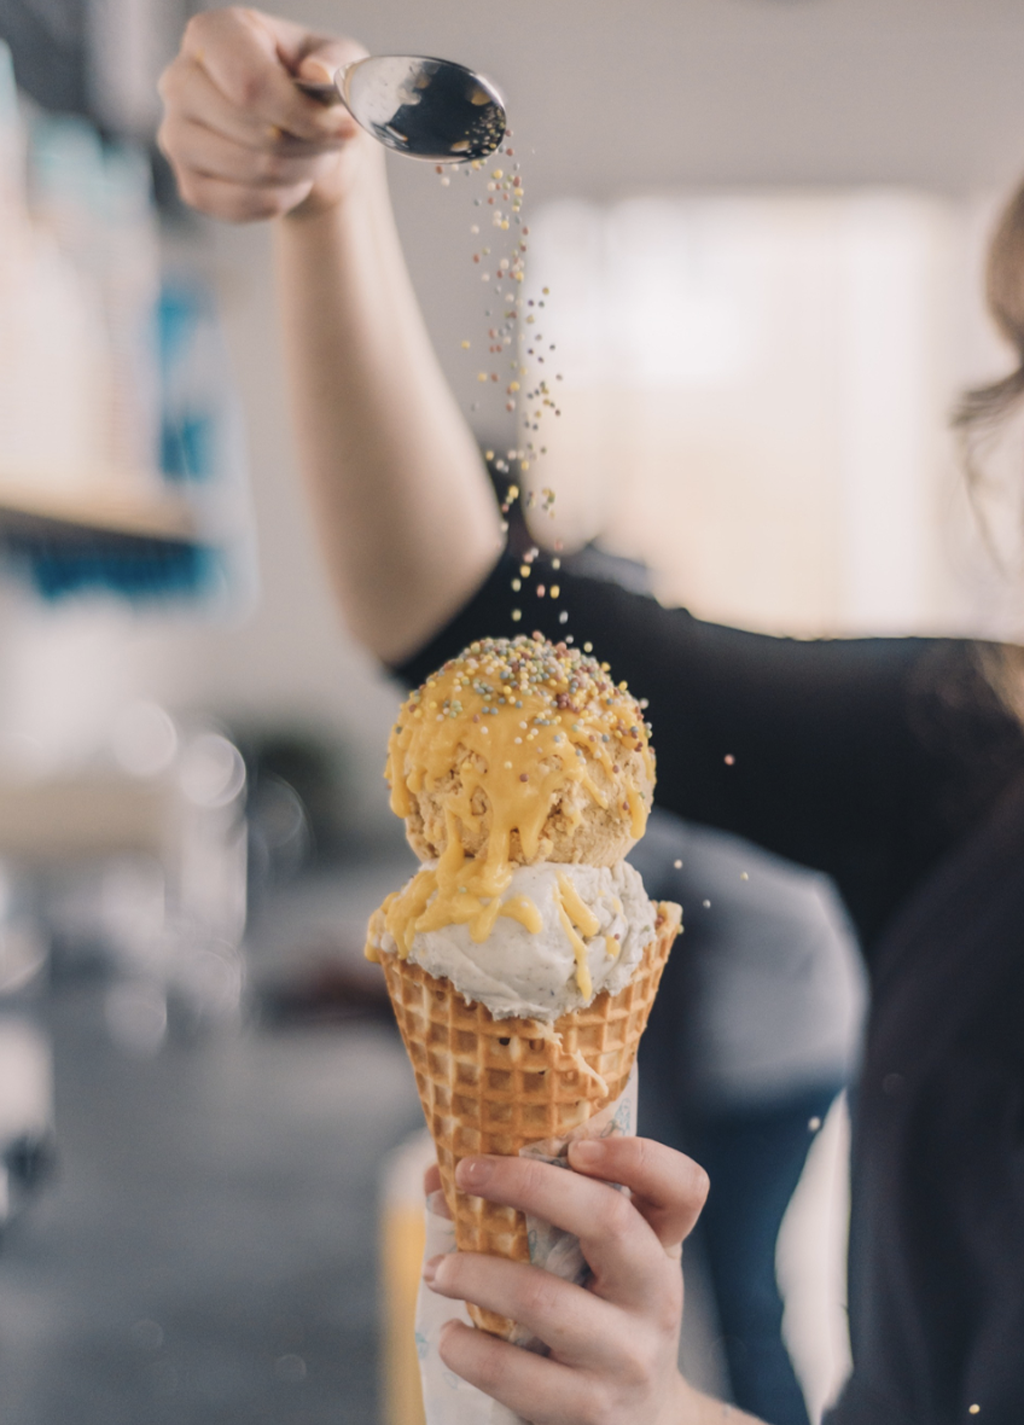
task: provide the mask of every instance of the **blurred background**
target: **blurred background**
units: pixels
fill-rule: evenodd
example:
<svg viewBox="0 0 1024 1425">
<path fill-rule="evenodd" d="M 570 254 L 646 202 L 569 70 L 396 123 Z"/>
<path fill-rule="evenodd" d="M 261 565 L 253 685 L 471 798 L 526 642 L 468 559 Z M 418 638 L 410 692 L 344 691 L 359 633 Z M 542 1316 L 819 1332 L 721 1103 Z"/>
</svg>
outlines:
<svg viewBox="0 0 1024 1425">
<path fill-rule="evenodd" d="M 158 80 L 190 12 L 184 0 L 0 0 L 0 488 L 0 1414 L 9 1425 L 410 1421 L 401 1358 L 386 1354 L 402 1212 L 416 1210 L 418 1104 L 401 1048 L 361 949 L 366 916 L 410 864 L 380 776 L 398 691 L 339 627 L 298 487 L 275 318 L 268 232 L 214 226 L 182 210 L 155 146 Z M 544 308 L 563 416 L 549 425 L 535 484 L 558 491 L 552 519 L 537 498 L 534 538 L 596 548 L 622 573 L 705 616 L 773 632 L 1021 634 L 1013 439 L 987 452 L 985 483 L 969 495 L 947 418 L 958 391 L 1009 364 L 981 310 L 983 247 L 999 200 L 1024 168 L 1024 13 L 1012 0 L 614 0 L 414 5 L 407 0 L 281 0 L 277 12 L 384 51 L 448 54 L 488 73 L 506 93 L 530 234 L 528 289 Z M 828 1013 L 829 1046 L 811 1042 L 786 1091 L 825 1095 L 797 1157 L 814 1144 L 779 1249 L 788 1343 L 812 1420 L 846 1370 L 842 1293 L 844 1117 L 828 1106 L 854 1065 L 863 990 L 840 907 L 830 905 L 807 1015 Z M 521 442 L 515 416 L 476 382 L 488 324 L 473 232 L 481 185 L 390 159 L 400 229 L 441 360 L 483 446 L 503 454 Z M 711 1265 L 696 1263 L 687 1365 L 724 1392 L 739 1378 Z M 736 848 L 691 845 L 678 897 L 699 910 Z M 727 1036 L 694 1030 L 740 1098 Z M 799 903 L 820 906 L 826 892 L 774 867 Z M 759 946 L 749 907 L 725 938 Z"/>
</svg>

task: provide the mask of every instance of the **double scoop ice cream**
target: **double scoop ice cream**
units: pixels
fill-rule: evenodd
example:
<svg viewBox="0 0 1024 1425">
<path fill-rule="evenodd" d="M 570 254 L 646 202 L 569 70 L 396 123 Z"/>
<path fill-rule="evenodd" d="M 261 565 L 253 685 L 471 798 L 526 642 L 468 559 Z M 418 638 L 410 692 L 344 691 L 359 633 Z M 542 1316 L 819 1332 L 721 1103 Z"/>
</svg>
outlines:
<svg viewBox="0 0 1024 1425">
<path fill-rule="evenodd" d="M 409 696 L 390 735 L 387 769 L 393 808 L 423 866 L 403 889 L 390 895 L 370 920 L 366 955 L 382 964 L 434 1140 L 459 1248 L 529 1259 L 522 1215 L 456 1192 L 453 1169 L 460 1158 L 474 1152 L 516 1153 L 529 1142 L 558 1138 L 619 1097 L 625 1086 L 667 954 L 679 927 L 679 907 L 649 901 L 639 875 L 623 858 L 644 832 L 653 794 L 655 763 L 641 704 L 602 665 L 567 644 L 552 645 L 538 636 L 479 640 Z M 473 1309 L 478 1324 L 506 1335 L 512 1324 Z"/>
</svg>

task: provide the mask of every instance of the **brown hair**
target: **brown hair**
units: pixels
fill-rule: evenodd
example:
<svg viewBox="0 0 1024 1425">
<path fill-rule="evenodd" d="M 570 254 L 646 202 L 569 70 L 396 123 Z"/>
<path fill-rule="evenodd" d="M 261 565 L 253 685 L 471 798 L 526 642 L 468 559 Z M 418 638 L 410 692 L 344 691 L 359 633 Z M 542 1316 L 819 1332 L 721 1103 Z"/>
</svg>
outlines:
<svg viewBox="0 0 1024 1425">
<path fill-rule="evenodd" d="M 970 491 L 976 496 L 982 477 L 975 457 L 979 442 L 996 434 L 1000 424 L 1024 400 L 1024 183 L 1010 199 L 999 220 L 989 246 L 986 268 L 986 300 L 991 317 L 1018 357 L 1015 369 L 999 380 L 965 391 L 953 413 L 952 424 L 961 436 L 964 467 Z M 1024 647 L 1005 644 L 978 644 L 977 653 L 981 671 L 1005 708 L 1020 722 L 1024 724 Z M 1001 563 L 986 520 L 977 507 L 981 532 L 995 558 Z"/>
<path fill-rule="evenodd" d="M 953 414 L 953 424 L 962 434 L 967 444 L 968 472 L 974 474 L 970 457 L 974 438 L 991 430 L 1024 396 L 1024 184 L 1015 193 L 1002 214 L 989 247 L 986 272 L 986 297 L 989 310 L 998 328 L 1017 354 L 1017 367 L 1008 375 L 996 381 L 965 392 Z"/>
</svg>

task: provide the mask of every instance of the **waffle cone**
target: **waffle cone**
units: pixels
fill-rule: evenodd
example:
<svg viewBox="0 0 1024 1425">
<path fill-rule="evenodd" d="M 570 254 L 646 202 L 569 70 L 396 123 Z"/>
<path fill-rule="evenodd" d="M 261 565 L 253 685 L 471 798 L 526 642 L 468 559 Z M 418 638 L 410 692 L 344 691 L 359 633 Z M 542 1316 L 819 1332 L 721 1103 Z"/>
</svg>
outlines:
<svg viewBox="0 0 1024 1425">
<path fill-rule="evenodd" d="M 481 1003 L 466 1002 L 449 980 L 432 977 L 412 961 L 387 953 L 381 959 L 395 1015 L 415 1073 L 424 1113 L 435 1143 L 444 1195 L 453 1218 L 458 1249 L 529 1261 L 525 1219 L 520 1212 L 456 1190 L 454 1168 L 462 1158 L 476 1154 L 516 1155 L 527 1144 L 564 1136 L 623 1094 L 671 946 L 680 928 L 680 907 L 666 901 L 657 906 L 656 932 L 630 981 L 616 994 L 600 993 L 588 1007 L 567 1013 L 549 1028 L 531 1019 L 495 1019 Z M 509 1336 L 513 1322 L 470 1305 L 475 1324 L 498 1335 Z"/>
</svg>

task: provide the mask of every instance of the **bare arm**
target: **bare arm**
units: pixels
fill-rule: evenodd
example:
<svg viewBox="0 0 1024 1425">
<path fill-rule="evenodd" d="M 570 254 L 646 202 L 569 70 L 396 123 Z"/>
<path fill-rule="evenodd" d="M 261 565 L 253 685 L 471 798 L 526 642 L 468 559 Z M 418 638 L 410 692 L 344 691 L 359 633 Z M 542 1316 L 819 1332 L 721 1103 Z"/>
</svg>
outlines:
<svg viewBox="0 0 1024 1425">
<path fill-rule="evenodd" d="M 501 546 L 498 515 L 476 444 L 443 378 L 422 321 L 398 243 L 384 179 L 382 151 L 369 153 L 364 178 L 343 204 L 309 215 L 301 211 L 275 224 L 282 318 L 302 463 L 333 582 L 352 633 L 380 657 L 394 662 L 424 643 L 477 587 L 497 558 Z"/>
<path fill-rule="evenodd" d="M 397 661 L 427 640 L 484 578 L 500 550 L 499 518 L 473 437 L 444 381 L 420 315 L 396 234 L 388 197 L 382 150 L 340 109 L 326 109 L 299 93 L 292 79 L 299 74 L 318 79 L 361 52 L 351 41 L 331 39 L 249 9 L 225 9 L 200 15 L 188 25 L 179 55 L 161 81 L 167 114 L 159 136 L 187 202 L 228 221 L 274 220 L 282 320 L 297 438 L 320 538 L 346 621 L 354 635 L 382 660 Z"/>
</svg>

